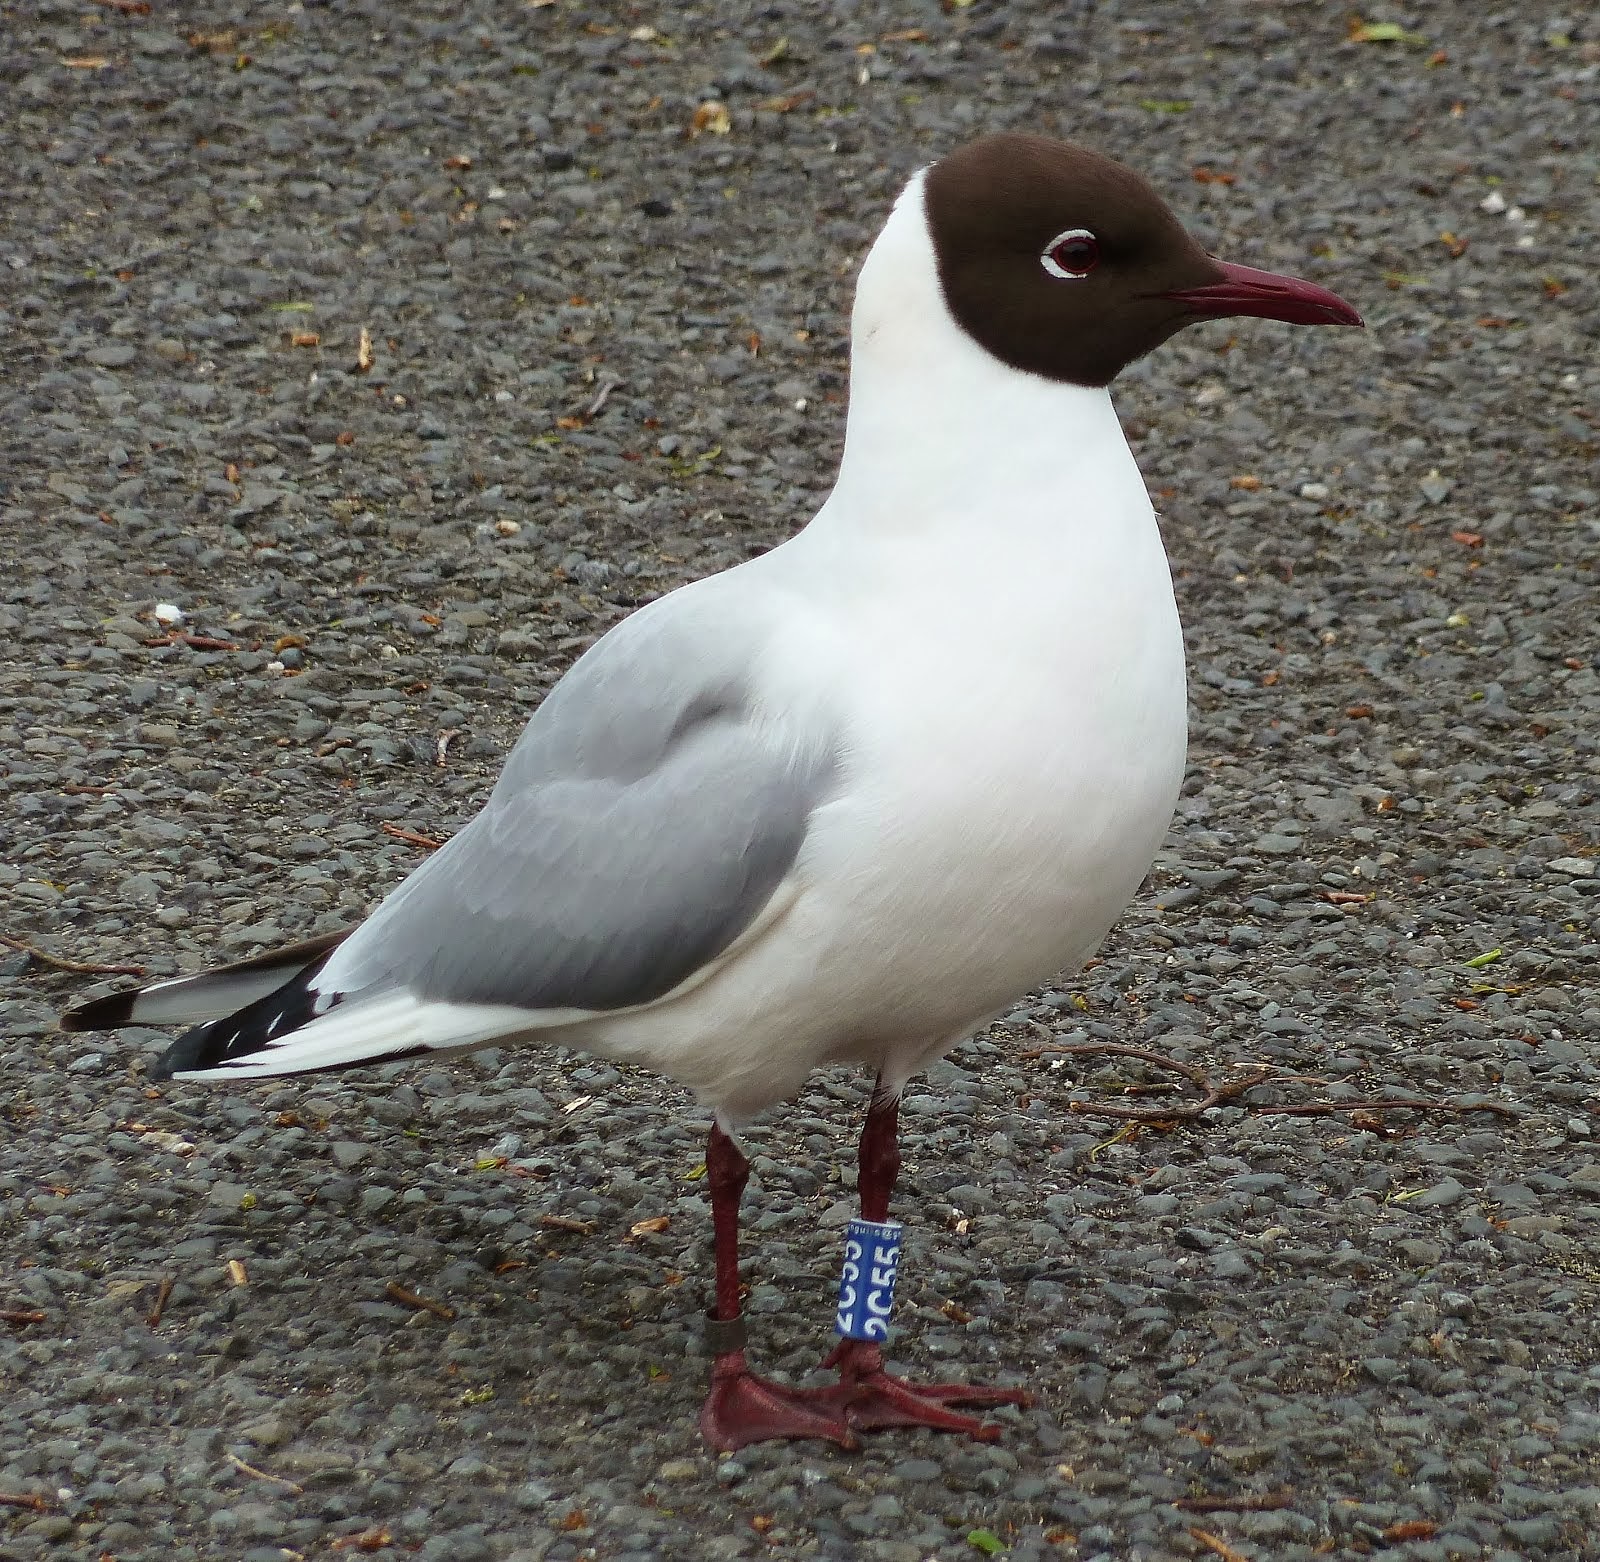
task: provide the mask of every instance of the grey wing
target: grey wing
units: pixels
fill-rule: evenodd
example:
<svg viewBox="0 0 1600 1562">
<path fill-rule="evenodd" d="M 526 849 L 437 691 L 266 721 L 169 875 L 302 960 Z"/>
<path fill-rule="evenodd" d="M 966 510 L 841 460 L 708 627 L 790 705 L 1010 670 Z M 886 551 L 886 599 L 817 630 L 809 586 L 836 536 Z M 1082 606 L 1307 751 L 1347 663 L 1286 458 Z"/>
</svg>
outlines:
<svg viewBox="0 0 1600 1562">
<path fill-rule="evenodd" d="M 795 862 L 813 810 L 830 790 L 836 760 L 829 734 L 759 708 L 735 655 L 738 636 L 708 652 L 704 639 L 635 617 L 601 641 L 559 684 L 530 722 L 483 812 L 398 888 L 330 960 L 317 985 L 344 995 L 398 986 L 431 999 L 546 1009 L 606 1010 L 646 1003 L 666 993 L 727 948 L 757 915 Z"/>
</svg>

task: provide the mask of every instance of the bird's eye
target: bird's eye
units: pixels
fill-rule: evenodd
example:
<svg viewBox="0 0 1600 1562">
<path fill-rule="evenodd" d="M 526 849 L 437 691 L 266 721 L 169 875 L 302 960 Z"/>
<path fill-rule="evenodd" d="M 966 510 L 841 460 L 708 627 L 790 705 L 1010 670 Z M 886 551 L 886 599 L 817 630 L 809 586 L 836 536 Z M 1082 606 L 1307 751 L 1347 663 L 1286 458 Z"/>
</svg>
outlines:
<svg viewBox="0 0 1600 1562">
<path fill-rule="evenodd" d="M 1059 279 L 1080 279 L 1086 276 L 1097 266 L 1100 256 L 1099 241 L 1090 230 L 1074 227 L 1053 238 L 1040 257 L 1041 264 L 1048 274 Z"/>
</svg>

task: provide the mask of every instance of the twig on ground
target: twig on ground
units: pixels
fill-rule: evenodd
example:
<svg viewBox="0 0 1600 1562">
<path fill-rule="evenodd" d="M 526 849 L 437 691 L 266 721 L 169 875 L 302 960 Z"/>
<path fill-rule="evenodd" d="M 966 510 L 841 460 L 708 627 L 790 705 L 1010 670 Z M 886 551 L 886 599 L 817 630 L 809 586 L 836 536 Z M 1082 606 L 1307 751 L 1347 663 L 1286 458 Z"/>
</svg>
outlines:
<svg viewBox="0 0 1600 1562">
<path fill-rule="evenodd" d="M 591 419 L 598 415 L 605 405 L 610 395 L 626 383 L 623 379 L 608 376 L 602 383 L 598 392 L 584 410 L 583 416 L 587 419 Z"/>
<path fill-rule="evenodd" d="M 453 1321 L 457 1315 L 454 1309 L 445 1304 L 411 1291 L 396 1282 L 389 1282 L 386 1287 L 386 1294 L 393 1300 L 417 1310 L 426 1311 L 446 1321 Z"/>
<path fill-rule="evenodd" d="M 1247 1557 L 1218 1537 L 1196 1527 L 1187 1527 L 1188 1535 L 1226 1562 L 1250 1562 Z"/>
<path fill-rule="evenodd" d="M 538 1224 L 542 1227 L 566 1231 L 586 1236 L 593 1234 L 596 1228 L 593 1222 L 552 1214 L 540 1214 Z"/>
<path fill-rule="evenodd" d="M 1165 1124 L 1195 1120 L 1216 1106 L 1238 1102 L 1242 1110 L 1257 1115 L 1324 1116 L 1403 1110 L 1461 1115 L 1472 1112 L 1486 1112 L 1515 1120 L 1518 1114 L 1511 1108 L 1495 1102 L 1445 1102 L 1414 1098 L 1360 1098 L 1349 1101 L 1323 1100 L 1285 1104 L 1240 1102 L 1238 1098 L 1263 1083 L 1322 1082 L 1314 1076 L 1280 1073 L 1272 1065 L 1229 1065 L 1253 1068 L 1253 1072 L 1231 1081 L 1215 1082 L 1205 1070 L 1144 1047 L 1108 1043 L 1052 1044 L 1026 1049 L 1017 1054 L 1018 1060 L 1033 1060 L 1047 1055 L 1126 1056 L 1178 1074 L 1201 1093 L 1200 1099 L 1161 1107 L 1137 1108 L 1073 1101 L 1066 1104 L 1070 1112 L 1152 1124 Z M 1039 1033 L 1050 1034 L 1040 1022 L 1029 1022 Z"/>
<path fill-rule="evenodd" d="M 272 1474 L 249 1464 L 229 1451 L 225 1456 L 229 1463 L 242 1472 L 256 1479 L 280 1486 L 291 1494 L 298 1495 L 303 1493 L 304 1488 L 293 1481 Z"/>
<path fill-rule="evenodd" d="M 6 1308 L 0 1310 L 0 1322 L 21 1327 L 46 1321 L 47 1314 L 41 1310 L 17 1309 Z"/>
<path fill-rule="evenodd" d="M 1291 1507 L 1295 1500 L 1292 1492 L 1284 1490 L 1273 1493 L 1249 1494 L 1234 1497 L 1207 1497 L 1174 1499 L 1172 1506 L 1182 1511 L 1192 1513 L 1273 1511 Z"/>
<path fill-rule="evenodd" d="M 206 651 L 234 651 L 240 649 L 236 642 L 185 632 L 170 632 L 160 636 L 146 639 L 143 643 L 146 647 L 155 648 L 177 644 L 182 644 L 194 649 Z"/>
<path fill-rule="evenodd" d="M 25 954 L 31 959 L 49 968 L 77 974 L 92 974 L 142 976 L 147 974 L 145 967 L 131 964 L 110 964 L 77 961 L 52 954 L 12 935 L 0 934 L 0 944 Z"/>
<path fill-rule="evenodd" d="M 1055 1044 L 1028 1049 L 1018 1054 L 1019 1059 L 1030 1060 L 1052 1054 L 1127 1056 L 1179 1074 L 1203 1094 L 1201 1100 L 1148 1109 L 1105 1106 L 1076 1102 L 1068 1103 L 1069 1111 L 1108 1116 L 1131 1121 L 1162 1122 L 1193 1119 L 1214 1107 L 1231 1101 L 1272 1077 L 1272 1068 L 1257 1068 L 1253 1073 L 1232 1081 L 1216 1083 L 1200 1068 L 1165 1056 L 1152 1050 L 1119 1043 L 1087 1043 L 1083 1044 Z"/>
<path fill-rule="evenodd" d="M 1489 1102 L 1459 1103 L 1407 1098 L 1376 1098 L 1347 1102 L 1320 1101 L 1246 1108 L 1267 1115 L 1311 1116 L 1402 1109 L 1459 1115 L 1472 1112 L 1484 1112 L 1515 1120 L 1519 1113 L 1503 1104 Z"/>
<path fill-rule="evenodd" d="M 389 822 L 383 822 L 380 826 L 383 832 L 395 838 L 429 850 L 436 850 L 443 846 L 443 841 L 414 832 Z"/>
<path fill-rule="evenodd" d="M 0 1506 L 23 1508 L 42 1513 L 55 1512 L 56 1505 L 43 1497 L 33 1494 L 0 1492 Z"/>
<path fill-rule="evenodd" d="M 174 1288 L 175 1280 L 174 1275 L 166 1274 L 160 1280 L 155 1302 L 147 1318 L 147 1324 L 152 1330 L 160 1326 L 165 1306 Z"/>
</svg>

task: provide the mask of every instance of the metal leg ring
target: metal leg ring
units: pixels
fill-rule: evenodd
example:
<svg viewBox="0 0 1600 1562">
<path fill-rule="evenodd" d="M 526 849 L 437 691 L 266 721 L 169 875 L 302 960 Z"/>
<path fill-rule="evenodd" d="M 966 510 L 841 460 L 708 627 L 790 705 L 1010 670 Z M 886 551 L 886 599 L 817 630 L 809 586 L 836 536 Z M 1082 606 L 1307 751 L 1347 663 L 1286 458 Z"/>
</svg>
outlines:
<svg viewBox="0 0 1600 1562">
<path fill-rule="evenodd" d="M 730 1319 L 723 1319 L 717 1316 L 713 1308 L 706 1312 L 704 1320 L 704 1338 L 708 1349 L 714 1355 L 719 1356 L 744 1349 L 747 1339 L 747 1334 L 744 1317 L 740 1314 Z"/>
</svg>

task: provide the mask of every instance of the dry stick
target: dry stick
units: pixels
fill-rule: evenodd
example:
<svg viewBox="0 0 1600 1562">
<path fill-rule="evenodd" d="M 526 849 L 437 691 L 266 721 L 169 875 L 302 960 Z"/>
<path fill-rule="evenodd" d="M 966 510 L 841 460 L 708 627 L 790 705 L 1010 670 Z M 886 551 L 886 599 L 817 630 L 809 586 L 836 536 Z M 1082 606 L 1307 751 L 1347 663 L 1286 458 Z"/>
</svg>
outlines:
<svg viewBox="0 0 1600 1562">
<path fill-rule="evenodd" d="M 1165 1108 L 1139 1109 L 1074 1101 L 1067 1103 L 1070 1112 L 1152 1124 L 1195 1120 L 1213 1107 L 1233 1101 L 1252 1088 L 1267 1082 L 1305 1081 L 1315 1076 L 1281 1075 L 1268 1066 L 1238 1080 L 1217 1084 L 1201 1069 L 1149 1049 L 1115 1043 L 1088 1043 L 1080 1044 L 1056 1044 L 1027 1049 L 1016 1055 L 1022 1061 L 1053 1054 L 1127 1056 L 1182 1075 L 1203 1095 L 1202 1099 Z M 1499 1103 L 1449 1103 L 1409 1098 L 1364 1098 L 1346 1102 L 1322 1101 L 1284 1105 L 1244 1103 L 1244 1110 L 1259 1115 L 1321 1116 L 1402 1109 L 1461 1115 L 1470 1112 L 1487 1112 L 1515 1120 L 1517 1112 Z"/>
<path fill-rule="evenodd" d="M 553 1214 L 540 1214 L 538 1223 L 542 1227 L 551 1228 L 587 1236 L 593 1234 L 596 1228 L 594 1223 Z"/>
<path fill-rule="evenodd" d="M 152 1329 L 159 1327 L 165 1306 L 173 1289 L 175 1280 L 173 1275 L 167 1274 L 162 1276 L 153 1308 L 147 1317 L 147 1324 Z"/>
<path fill-rule="evenodd" d="M 12 935 L 0 933 L 0 944 L 26 954 L 33 960 L 49 968 L 79 974 L 94 974 L 143 976 L 147 974 L 145 967 L 131 964 L 107 964 L 77 961 L 54 955 Z"/>
<path fill-rule="evenodd" d="M 53 1512 L 56 1506 L 44 1498 L 33 1494 L 0 1492 L 0 1506 L 25 1508 L 41 1513 Z"/>
<path fill-rule="evenodd" d="M 39 1310 L 11 1309 L 0 1309 L 0 1322 L 20 1326 L 46 1321 L 46 1312 Z"/>
<path fill-rule="evenodd" d="M 156 648 L 177 644 L 182 644 L 198 650 L 211 651 L 232 651 L 240 649 L 237 643 L 218 638 L 183 632 L 173 632 L 158 637 L 147 639 L 142 643 L 147 647 Z"/>
<path fill-rule="evenodd" d="M 1196 1527 L 1187 1527 L 1188 1535 L 1226 1562 L 1249 1562 L 1248 1558 L 1218 1537 Z"/>
<path fill-rule="evenodd" d="M 1452 1103 L 1402 1098 L 1384 1098 L 1345 1103 L 1324 1101 L 1248 1108 L 1265 1115 L 1287 1115 L 1310 1116 L 1374 1110 L 1406 1109 L 1459 1115 L 1471 1112 L 1485 1112 L 1515 1120 L 1519 1114 L 1513 1109 L 1498 1103 Z"/>
<path fill-rule="evenodd" d="M 1199 1514 L 1232 1511 L 1247 1512 L 1280 1510 L 1291 1507 L 1295 1499 L 1292 1493 L 1286 1490 L 1280 1492 L 1233 1497 L 1195 1498 L 1181 1498 L 1173 1501 L 1172 1506 L 1182 1511 Z"/>
<path fill-rule="evenodd" d="M 602 383 L 598 392 L 582 413 L 585 418 L 594 418 L 602 410 L 612 392 L 622 387 L 626 382 L 620 378 L 607 377 Z"/>
<path fill-rule="evenodd" d="M 396 1282 L 389 1282 L 386 1287 L 386 1293 L 390 1298 L 414 1309 L 426 1311 L 446 1321 L 453 1321 L 456 1316 L 455 1310 L 447 1305 L 409 1290 Z"/>
<path fill-rule="evenodd" d="M 1136 1121 L 1155 1122 L 1193 1119 L 1215 1106 L 1228 1102 L 1272 1077 L 1272 1069 L 1261 1070 L 1232 1082 L 1216 1084 L 1199 1068 L 1147 1049 L 1117 1043 L 1090 1043 L 1053 1045 L 1025 1050 L 1018 1055 L 1019 1059 L 1032 1059 L 1049 1054 L 1128 1056 L 1180 1074 L 1204 1094 L 1202 1100 L 1166 1108 L 1147 1109 L 1110 1107 L 1077 1102 L 1068 1103 L 1069 1110 Z"/>
<path fill-rule="evenodd" d="M 303 1494 L 304 1488 L 296 1483 L 285 1478 L 277 1476 L 253 1466 L 230 1452 L 224 1455 L 229 1463 L 242 1472 L 254 1478 L 277 1485 L 294 1495 Z"/>
<path fill-rule="evenodd" d="M 438 850 L 444 843 L 442 841 L 411 831 L 389 822 L 382 822 L 381 827 L 383 832 L 399 840 L 431 850 Z"/>
</svg>

